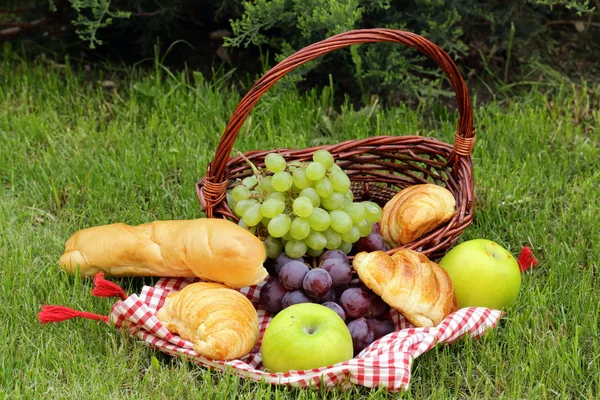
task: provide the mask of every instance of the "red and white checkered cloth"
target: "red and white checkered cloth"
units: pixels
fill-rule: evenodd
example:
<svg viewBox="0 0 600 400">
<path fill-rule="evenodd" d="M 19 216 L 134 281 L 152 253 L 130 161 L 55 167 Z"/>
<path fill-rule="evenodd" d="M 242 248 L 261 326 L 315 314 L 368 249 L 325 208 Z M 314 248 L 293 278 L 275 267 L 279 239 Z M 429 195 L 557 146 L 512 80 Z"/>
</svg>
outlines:
<svg viewBox="0 0 600 400">
<path fill-rule="evenodd" d="M 264 371 L 262 367 L 260 348 L 263 335 L 272 315 L 260 308 L 259 295 L 262 284 L 240 289 L 257 307 L 260 329 L 259 341 L 251 353 L 240 359 L 229 361 L 216 361 L 202 357 L 192 349 L 192 343 L 170 333 L 156 318 L 155 314 L 162 306 L 166 297 L 170 292 L 179 290 L 199 279 L 179 278 L 161 278 L 154 287 L 145 286 L 139 296 L 135 294 L 114 304 L 109 320 L 118 327 L 124 327 L 133 335 L 167 354 L 190 357 L 199 364 L 223 371 L 232 371 L 240 377 L 277 384 L 284 384 L 302 387 L 337 386 L 356 384 L 368 387 L 386 386 L 391 392 L 408 388 L 413 359 L 432 348 L 438 343 L 450 343 L 467 334 L 476 337 L 481 335 L 487 330 L 496 326 L 503 313 L 497 310 L 475 307 L 462 309 L 450 315 L 435 328 L 415 328 L 399 313 L 392 311 L 389 315 L 394 323 L 396 330 L 371 344 L 353 359 L 331 366 L 302 371 L 292 371 L 285 373 L 269 373 Z"/>
</svg>

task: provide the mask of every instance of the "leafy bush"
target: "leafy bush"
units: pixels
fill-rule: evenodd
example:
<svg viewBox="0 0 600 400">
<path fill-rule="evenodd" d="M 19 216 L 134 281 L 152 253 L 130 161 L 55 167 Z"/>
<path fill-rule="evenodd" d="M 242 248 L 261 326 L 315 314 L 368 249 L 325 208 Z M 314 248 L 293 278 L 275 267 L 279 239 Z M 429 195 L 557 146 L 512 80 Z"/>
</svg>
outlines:
<svg viewBox="0 0 600 400">
<path fill-rule="evenodd" d="M 455 58 L 471 59 L 471 65 L 475 64 L 481 69 L 486 68 L 489 60 L 499 59 L 504 63 L 496 67 L 496 74 L 509 64 L 512 50 L 513 60 L 528 56 L 549 56 L 561 45 L 549 33 L 549 21 L 585 14 L 597 18 L 588 1 L 564 0 L 412 0 L 397 2 L 386 0 L 259 0 L 243 2 L 244 15 L 231 23 L 234 35 L 225 42 L 230 46 L 266 46 L 278 50 L 278 60 L 307 45 L 340 32 L 352 29 L 378 27 L 409 30 L 427 37 Z M 333 64 L 335 68 L 321 68 L 330 71 L 335 70 L 338 76 L 354 77 L 365 101 L 373 94 L 383 95 L 390 102 L 400 92 L 416 97 L 449 93 L 441 89 L 441 71 L 427 63 L 421 55 L 394 44 L 367 44 L 345 53 L 333 55 L 320 59 L 312 68 L 317 69 L 319 62 Z M 306 69 L 300 69 L 297 74 L 306 74 Z"/>
<path fill-rule="evenodd" d="M 31 21 L 50 12 L 44 23 L 58 25 L 33 38 L 41 42 L 40 51 L 46 51 L 61 40 L 49 41 L 46 36 L 62 39 L 65 52 L 81 49 L 74 38 L 99 52 L 108 47 L 122 58 L 133 62 L 152 55 L 159 40 L 163 49 L 178 40 L 186 40 L 196 47 L 195 53 L 178 51 L 178 62 L 188 62 L 190 57 L 200 58 L 202 63 L 211 65 L 215 58 L 215 44 L 208 39 L 211 31 L 230 28 L 232 35 L 224 40 L 230 54 L 245 54 L 245 57 L 224 57 L 235 66 L 246 70 L 252 65 L 266 67 L 305 46 L 340 32 L 361 28 L 382 27 L 408 30 L 423 35 L 439 45 L 457 60 L 465 76 L 484 77 L 500 85 L 528 78 L 521 67 L 531 61 L 545 63 L 561 71 L 578 75 L 598 76 L 597 54 L 600 50 L 600 13 L 586 0 L 360 0 L 172 0 L 161 3 L 148 0 L 8 0 L 8 11 L 0 9 L 0 23 L 10 27 L 0 31 L 0 37 L 15 37 L 15 28 L 35 32 Z M 376 94 L 382 103 L 394 103 L 401 96 L 412 99 L 450 93 L 438 67 L 414 51 L 394 44 L 368 44 L 334 52 L 293 71 L 288 78 L 293 83 L 329 84 L 329 74 L 335 70 L 335 81 L 348 93 L 368 104 Z M 260 57 L 248 57 L 248 49 L 258 52 Z M 265 54 L 275 55 L 267 61 Z"/>
</svg>

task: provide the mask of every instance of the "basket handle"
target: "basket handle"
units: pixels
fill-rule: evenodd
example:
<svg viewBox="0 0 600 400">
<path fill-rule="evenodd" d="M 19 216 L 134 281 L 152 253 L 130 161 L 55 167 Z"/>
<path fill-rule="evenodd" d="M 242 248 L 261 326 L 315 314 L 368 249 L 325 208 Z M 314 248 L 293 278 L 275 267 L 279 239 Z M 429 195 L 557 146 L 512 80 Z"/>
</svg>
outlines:
<svg viewBox="0 0 600 400">
<path fill-rule="evenodd" d="M 281 78 L 294 68 L 331 51 L 356 44 L 378 42 L 393 42 L 403 44 L 419 50 L 437 63 L 448 77 L 455 92 L 460 117 L 458 121 L 453 152 L 455 156 L 470 157 L 473 148 L 475 136 L 473 124 L 473 112 L 468 90 L 459 70 L 449 55 L 439 47 L 423 37 L 413 33 L 404 31 L 387 29 L 361 29 L 338 34 L 308 46 L 289 56 L 270 70 L 253 85 L 237 106 L 226 127 L 217 148 L 213 162 L 209 165 L 207 173 L 204 179 L 204 184 L 220 191 L 228 178 L 226 172 L 228 160 L 238 133 L 247 117 L 262 95 Z"/>
</svg>

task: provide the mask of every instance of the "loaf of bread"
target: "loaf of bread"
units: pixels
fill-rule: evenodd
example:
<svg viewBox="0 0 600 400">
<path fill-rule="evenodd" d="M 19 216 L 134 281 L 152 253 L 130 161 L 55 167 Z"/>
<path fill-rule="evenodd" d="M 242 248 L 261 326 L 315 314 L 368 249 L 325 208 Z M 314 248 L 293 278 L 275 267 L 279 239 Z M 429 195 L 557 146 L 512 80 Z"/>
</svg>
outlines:
<svg viewBox="0 0 600 400">
<path fill-rule="evenodd" d="M 99 272 L 114 276 L 198 277 L 204 280 L 223 283 L 228 286 L 235 288 L 257 284 L 267 277 L 268 273 L 263 266 L 266 256 L 264 245 L 256 236 L 234 223 L 223 219 L 205 219 L 160 221 L 134 226 L 118 223 L 84 229 L 77 232 L 67 240 L 64 253 L 59 262 L 62 268 L 69 273 L 74 273 L 78 270 L 82 276 L 93 276 Z"/>
<path fill-rule="evenodd" d="M 229 360 L 239 358 L 248 354 L 256 344 L 259 336 L 259 326 L 257 313 L 250 300 L 237 291 L 218 283 L 198 282 L 184 287 L 181 291 L 169 293 L 163 306 L 158 311 L 155 317 L 172 333 L 177 334 L 182 338 L 193 343 L 193 349 L 199 354 L 205 357 L 217 360 Z"/>
<path fill-rule="evenodd" d="M 432 184 L 421 184 L 408 187 L 399 192 L 384 205 L 382 218 L 380 223 L 382 236 L 388 245 L 393 248 L 410 243 L 447 221 L 454 215 L 456 202 L 452 192 L 440 186 Z"/>
<path fill-rule="evenodd" d="M 401 249 L 391 256 L 381 251 L 357 253 L 353 260 L 353 266 L 362 282 L 385 301 L 389 305 L 401 313 L 412 324 L 417 327 L 430 327 L 438 325 L 446 316 L 457 310 L 457 303 L 450 277 L 438 264 L 429 260 L 425 255 L 409 249 Z"/>
</svg>

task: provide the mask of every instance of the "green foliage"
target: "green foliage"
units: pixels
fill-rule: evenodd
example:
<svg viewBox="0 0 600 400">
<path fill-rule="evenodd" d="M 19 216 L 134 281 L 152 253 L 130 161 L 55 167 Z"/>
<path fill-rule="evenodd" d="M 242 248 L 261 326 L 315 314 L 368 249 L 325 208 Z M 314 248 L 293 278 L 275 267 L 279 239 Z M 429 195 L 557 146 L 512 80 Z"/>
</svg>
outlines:
<svg viewBox="0 0 600 400">
<path fill-rule="evenodd" d="M 239 20 L 232 23 L 236 38 L 226 40 L 230 45 L 234 46 L 254 44 L 263 44 L 267 43 L 274 47 L 276 46 L 277 42 L 276 40 L 271 41 L 269 37 L 261 32 L 273 28 L 276 24 L 285 22 L 292 23 L 293 14 L 290 12 L 286 12 L 285 6 L 286 0 L 258 0 L 254 2 L 244 2 L 242 3 L 246 11 L 243 16 Z"/>
<path fill-rule="evenodd" d="M 409 30 L 426 37 L 441 47 L 457 60 L 471 56 L 468 50 L 473 49 L 495 56 L 498 51 L 506 63 L 498 67 L 507 79 L 510 57 L 505 54 L 517 51 L 516 56 L 548 54 L 557 46 L 545 22 L 573 13 L 593 15 L 594 10 L 587 1 L 565 0 L 410 0 L 399 2 L 384 0 L 309 0 L 260 0 L 243 2 L 244 14 L 232 23 L 234 36 L 225 41 L 228 46 L 236 47 L 252 45 L 269 47 L 279 51 L 277 60 L 303 47 L 337 33 L 348 30 L 369 27 L 380 27 Z M 353 78 L 364 100 L 374 94 L 383 95 L 385 100 L 392 102 L 399 92 L 416 98 L 449 93 L 438 68 L 427 63 L 424 57 L 411 50 L 392 44 L 369 44 L 353 50 L 351 55 L 342 51 L 313 62 L 312 70 L 335 70 L 337 78 Z M 306 75 L 309 71 L 306 67 L 292 74 Z"/>
<path fill-rule="evenodd" d="M 366 0 L 336 1 L 318 0 L 305 1 L 297 0 L 261 0 L 256 2 L 243 2 L 245 13 L 240 19 L 232 22 L 234 36 L 225 42 L 230 46 L 267 45 L 280 51 L 278 59 L 300 48 L 334 34 L 371 25 L 389 28 L 408 29 L 426 36 L 453 55 L 458 56 L 465 54 L 466 46 L 460 39 L 463 33 L 459 24 L 461 17 L 453 2 L 445 0 L 413 0 L 400 4 L 386 0 Z M 394 44 L 370 44 L 353 49 L 349 67 L 347 52 L 336 53 L 325 59 L 336 66 L 337 76 L 354 76 L 358 84 L 363 100 L 374 94 L 385 95 L 388 99 L 399 91 L 419 96 L 432 91 L 439 83 L 440 73 L 436 70 L 423 68 L 424 57 L 418 55 L 413 51 Z M 434 77 L 433 81 L 423 81 L 417 77 Z M 313 69 L 325 60 L 321 59 L 313 64 Z M 296 73 L 307 74 L 306 68 Z"/>
<path fill-rule="evenodd" d="M 241 18 L 232 22 L 234 37 L 226 40 L 229 46 L 267 45 L 280 50 L 289 49 L 289 45 L 295 46 L 299 43 L 309 43 L 320 40 L 325 37 L 353 29 L 360 21 L 363 15 L 363 10 L 359 5 L 359 0 L 305 0 L 258 0 L 256 1 L 242 1 L 245 11 Z M 280 35 L 268 35 L 268 31 L 275 31 Z M 294 32 L 287 32 L 291 27 Z M 299 33 L 299 38 L 292 37 Z M 377 3 L 382 4 L 382 0 Z"/>
<path fill-rule="evenodd" d="M 118 11 L 112 11 L 110 7 L 112 1 L 108 0 L 68 0 L 77 14 L 77 19 L 71 22 L 77 27 L 76 31 L 82 40 L 89 42 L 90 48 L 94 48 L 98 45 L 102 45 L 102 41 L 97 36 L 97 31 L 111 25 L 115 18 L 130 18 L 130 12 Z"/>
<path fill-rule="evenodd" d="M 48 30 L 31 30 L 38 35 L 37 52 L 47 52 L 62 45 L 65 52 L 79 53 L 82 48 L 96 48 L 102 59 L 108 53 L 117 55 L 119 61 L 134 62 L 151 57 L 157 43 L 164 47 L 184 41 L 191 44 L 184 51 L 171 54 L 179 65 L 194 57 L 193 65 L 209 70 L 214 60 L 222 59 L 232 66 L 252 73 L 263 70 L 303 47 L 338 33 L 354 29 L 380 27 L 408 30 L 426 37 L 448 52 L 462 69 L 463 74 L 484 81 L 483 85 L 511 84 L 524 78 L 530 72 L 523 67 L 538 60 L 572 76 L 586 74 L 591 80 L 600 75 L 596 55 L 600 50 L 600 12 L 590 0 L 241 0 L 171 0 L 159 3 L 154 0 L 8 0 L 9 8 L 21 10 L 8 17 L 6 13 L 0 15 L 1 22 L 14 23 L 33 21 L 48 13 L 48 4 L 59 18 Z M 355 50 L 339 50 L 306 64 L 287 74 L 277 88 L 285 89 L 301 82 L 303 87 L 328 85 L 329 74 L 341 91 L 369 105 L 377 95 L 379 103 L 389 105 L 397 102 L 450 94 L 449 87 L 439 68 L 414 50 L 393 44 L 378 43 L 358 46 Z M 233 35 L 224 39 L 228 57 L 215 56 L 215 50 L 221 46 L 221 39 L 209 39 L 212 31 L 233 30 Z M 23 12 L 24 7 L 33 11 Z"/>
<path fill-rule="evenodd" d="M 594 7 L 590 6 L 589 0 L 579 1 L 581 0 L 528 0 L 528 3 L 535 4 L 545 5 L 551 7 L 551 8 L 556 6 L 561 7 L 561 6 L 566 8 L 575 10 L 579 14 L 587 13 L 594 10 Z"/>
</svg>

